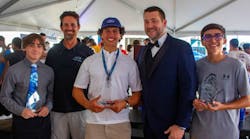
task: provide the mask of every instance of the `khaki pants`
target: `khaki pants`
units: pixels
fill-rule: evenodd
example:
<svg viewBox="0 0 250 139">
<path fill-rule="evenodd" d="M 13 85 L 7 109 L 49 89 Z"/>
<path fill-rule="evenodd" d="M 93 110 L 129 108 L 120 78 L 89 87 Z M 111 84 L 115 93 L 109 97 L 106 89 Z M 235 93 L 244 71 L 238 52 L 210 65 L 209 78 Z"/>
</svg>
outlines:
<svg viewBox="0 0 250 139">
<path fill-rule="evenodd" d="M 51 126 L 52 128 L 51 139 L 70 139 L 70 135 L 72 139 L 84 139 L 85 129 L 85 111 L 79 111 L 77 112 L 62 113 L 56 112 L 51 112 Z"/>
<path fill-rule="evenodd" d="M 110 124 L 105 125 L 101 124 L 86 124 L 85 137 L 85 139 L 131 139 L 131 126 L 129 122 L 124 122 L 126 123 Z"/>
</svg>

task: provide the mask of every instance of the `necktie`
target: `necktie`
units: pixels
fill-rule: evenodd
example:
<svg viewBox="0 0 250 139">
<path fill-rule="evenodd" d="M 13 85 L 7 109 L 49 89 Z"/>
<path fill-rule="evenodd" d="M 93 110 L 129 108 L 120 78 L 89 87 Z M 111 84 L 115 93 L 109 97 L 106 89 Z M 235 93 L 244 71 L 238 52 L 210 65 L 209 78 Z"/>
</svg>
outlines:
<svg viewBox="0 0 250 139">
<path fill-rule="evenodd" d="M 149 43 L 149 46 L 153 47 L 154 46 L 158 48 L 160 47 L 158 41 L 153 42 L 155 43 Z"/>
<path fill-rule="evenodd" d="M 158 41 L 159 40 L 155 41 L 154 46 L 158 48 L 161 46 L 159 45 Z"/>
<path fill-rule="evenodd" d="M 38 92 L 37 94 L 38 80 L 37 66 L 36 64 L 32 64 L 31 67 L 30 79 L 28 93 L 27 92 L 27 97 L 26 108 L 28 108 L 34 111 L 36 111 L 36 105 L 37 103 L 40 99 Z"/>
</svg>

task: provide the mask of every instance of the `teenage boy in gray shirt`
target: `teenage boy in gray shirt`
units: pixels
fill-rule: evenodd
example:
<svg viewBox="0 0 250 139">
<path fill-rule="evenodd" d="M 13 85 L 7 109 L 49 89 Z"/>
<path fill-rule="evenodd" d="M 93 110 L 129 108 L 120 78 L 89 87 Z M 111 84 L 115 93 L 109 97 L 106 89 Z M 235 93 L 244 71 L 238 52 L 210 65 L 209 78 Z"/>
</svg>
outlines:
<svg viewBox="0 0 250 139">
<path fill-rule="evenodd" d="M 44 44 L 40 35 L 36 34 L 31 34 L 23 38 L 23 46 L 26 52 L 26 57 L 21 61 L 14 65 L 9 68 L 4 79 L 0 95 L 0 101 L 9 111 L 13 113 L 13 121 L 12 126 L 14 139 L 49 139 L 51 135 L 50 118 L 49 114 L 52 107 L 53 88 L 54 78 L 54 74 L 52 68 L 40 62 L 40 57 L 42 56 L 44 49 Z M 38 68 L 36 73 L 31 67 L 33 65 Z M 35 104 L 33 108 L 31 104 Z"/>
<path fill-rule="evenodd" d="M 239 131 L 238 127 L 239 121 L 239 109 L 245 107 L 250 106 L 250 89 L 248 79 L 248 74 L 245 65 L 236 59 L 231 58 L 223 54 L 222 49 L 223 46 L 226 42 L 225 29 L 221 25 L 215 24 L 209 24 L 203 28 L 201 32 L 202 44 L 206 47 L 208 55 L 202 59 L 197 62 L 198 87 L 199 98 L 194 100 L 193 104 L 196 110 L 195 109 L 191 130 L 191 139 L 239 139 Z"/>
</svg>

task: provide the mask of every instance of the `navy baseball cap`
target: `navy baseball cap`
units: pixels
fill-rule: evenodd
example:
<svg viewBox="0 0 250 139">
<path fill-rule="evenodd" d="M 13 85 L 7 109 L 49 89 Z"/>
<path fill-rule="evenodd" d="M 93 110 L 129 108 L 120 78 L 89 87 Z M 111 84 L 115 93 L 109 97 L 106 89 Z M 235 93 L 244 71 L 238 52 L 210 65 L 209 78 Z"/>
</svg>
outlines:
<svg viewBox="0 0 250 139">
<path fill-rule="evenodd" d="M 108 27 L 116 27 L 121 28 L 121 26 L 120 22 L 117 18 L 113 17 L 109 17 L 105 19 L 104 19 L 102 23 L 101 29 Z"/>
</svg>

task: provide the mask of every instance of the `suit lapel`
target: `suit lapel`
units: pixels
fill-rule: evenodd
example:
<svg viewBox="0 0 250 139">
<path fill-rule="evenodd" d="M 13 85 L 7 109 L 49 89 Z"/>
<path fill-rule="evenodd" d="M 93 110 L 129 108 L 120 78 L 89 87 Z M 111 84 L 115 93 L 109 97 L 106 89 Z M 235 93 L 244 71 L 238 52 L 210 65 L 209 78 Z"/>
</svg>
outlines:
<svg viewBox="0 0 250 139">
<path fill-rule="evenodd" d="M 146 60 L 147 56 L 146 57 L 147 51 L 151 51 L 149 50 L 151 49 L 149 45 L 147 45 L 143 53 L 141 65 L 140 64 L 141 69 L 140 72 L 141 70 L 141 75 L 145 77 L 147 77 L 147 72 L 146 74 L 147 69 L 145 68 L 147 68 L 146 64 Z"/>
<path fill-rule="evenodd" d="M 170 43 L 171 36 L 168 34 L 167 38 L 164 42 L 164 43 L 157 53 L 154 58 L 154 61 L 152 67 L 150 69 L 148 75 L 147 73 L 148 78 L 150 78 L 152 74 L 158 66 L 161 60 L 165 54 L 168 48 L 169 48 L 168 46 Z"/>
</svg>

